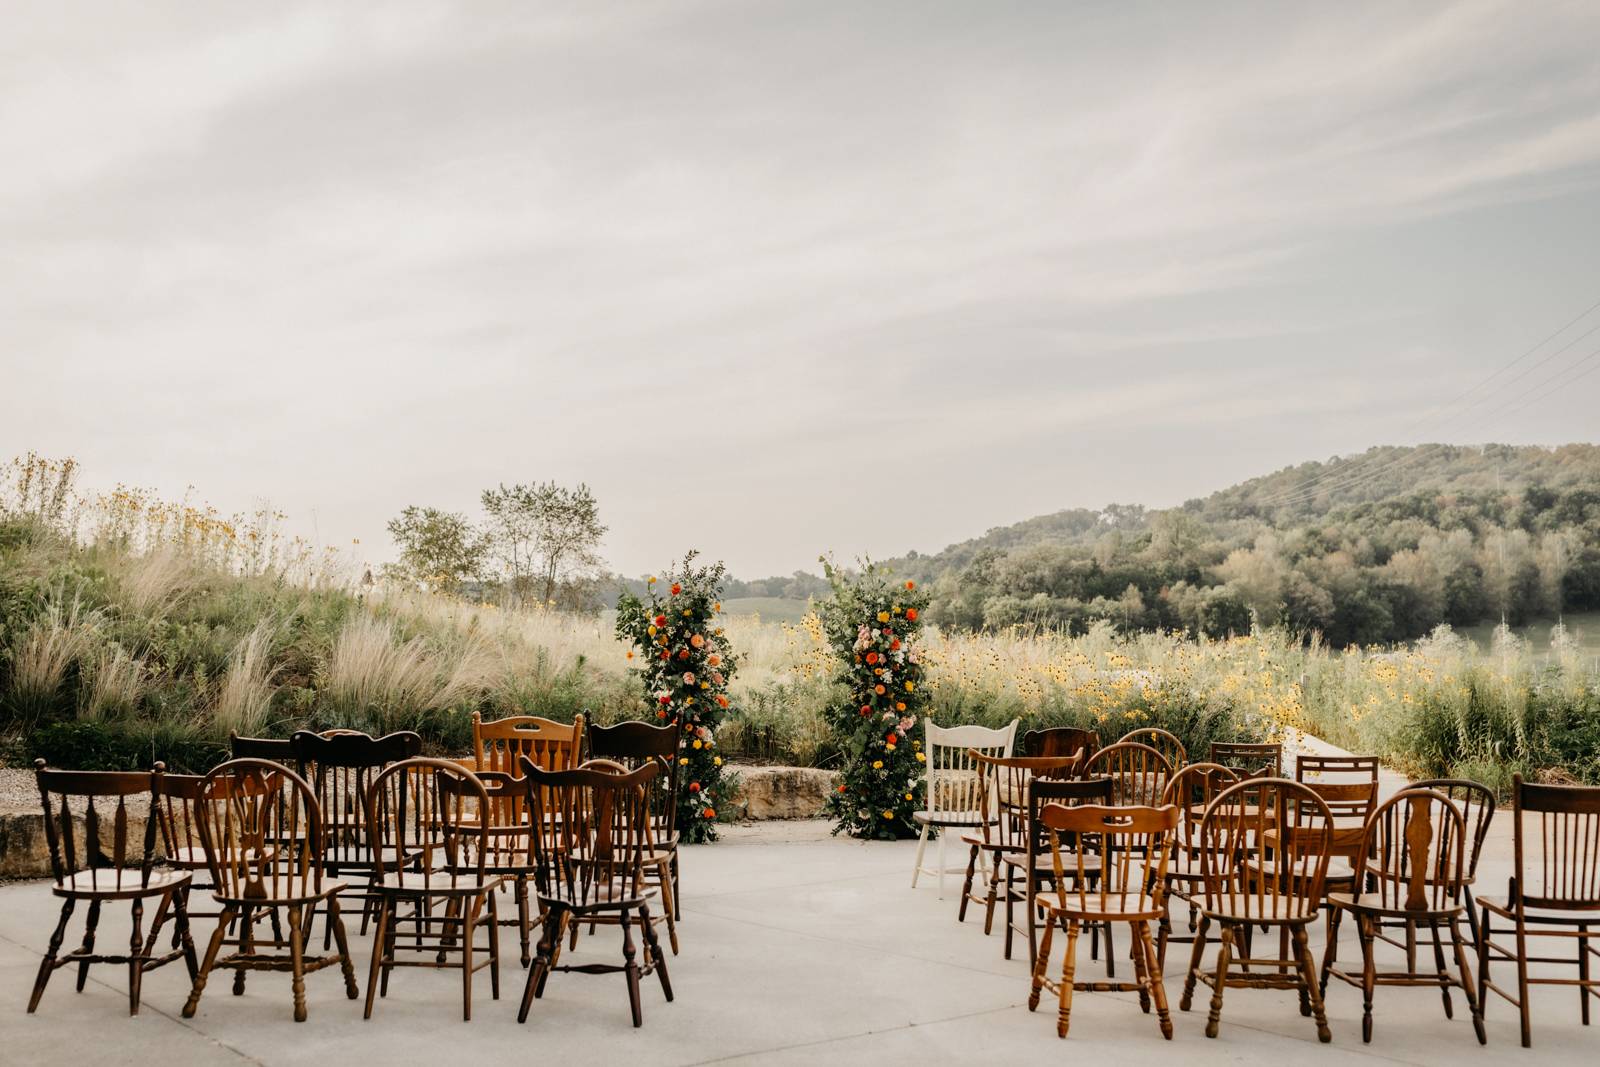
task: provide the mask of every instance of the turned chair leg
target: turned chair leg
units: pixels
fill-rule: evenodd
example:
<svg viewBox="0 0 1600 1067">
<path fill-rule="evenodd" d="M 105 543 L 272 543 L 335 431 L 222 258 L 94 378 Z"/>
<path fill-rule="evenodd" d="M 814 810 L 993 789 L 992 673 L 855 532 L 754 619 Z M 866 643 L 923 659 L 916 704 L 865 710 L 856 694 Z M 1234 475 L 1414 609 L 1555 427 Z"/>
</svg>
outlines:
<svg viewBox="0 0 1600 1067">
<path fill-rule="evenodd" d="M 1056 920 L 1053 913 L 1047 916 L 1042 936 L 1034 956 L 1032 972 L 1032 981 L 1028 1006 L 1030 1011 L 1036 1011 L 1041 998 L 1050 957 Z"/>
<path fill-rule="evenodd" d="M 1215 970 L 1215 984 L 1210 1002 L 1208 1019 L 1205 1031 L 1207 1038 L 1217 1038 L 1223 1004 L 1223 996 L 1229 969 L 1229 963 L 1236 934 L 1233 924 L 1221 922 L 1218 955 Z"/>
<path fill-rule="evenodd" d="M 135 897 L 132 903 L 132 929 L 129 952 L 129 1016 L 136 1016 L 139 1010 L 144 966 L 143 949 L 143 921 L 144 903 L 142 898 Z"/>
<path fill-rule="evenodd" d="M 217 926 L 208 945 L 206 953 L 198 974 L 193 982 L 190 994 L 181 1012 L 183 1018 L 192 1018 L 195 1014 L 209 976 L 216 963 L 216 959 L 233 921 L 238 914 L 237 907 L 230 905 L 225 907 L 218 919 Z"/>
<path fill-rule="evenodd" d="M 1302 996 L 1309 1001 L 1311 1010 L 1317 1029 L 1319 1041 L 1325 1043 L 1331 1042 L 1331 1031 L 1328 1025 L 1324 1002 L 1320 991 L 1317 971 L 1310 948 L 1308 931 L 1305 925 L 1296 925 L 1291 932 L 1297 970 L 1300 976 Z"/>
<path fill-rule="evenodd" d="M 1481 1003 L 1478 998 L 1468 959 L 1467 949 L 1461 934 L 1459 916 L 1452 916 L 1450 920 L 1451 936 L 1463 993 L 1466 998 L 1474 1026 L 1475 1034 L 1480 1044 L 1486 1044 L 1486 1032 L 1482 1012 Z"/>
<path fill-rule="evenodd" d="M 291 961 L 292 987 L 295 1022 L 303 1022 L 307 1019 L 303 936 L 301 923 L 302 909 L 298 904 L 288 908 L 288 932 Z"/>
<path fill-rule="evenodd" d="M 642 1015 L 640 985 L 640 967 L 636 959 L 636 951 L 632 936 L 631 921 L 627 908 L 618 913 L 623 935 L 623 955 L 633 1025 L 636 1029 L 642 1025 Z"/>
<path fill-rule="evenodd" d="M 67 898 L 64 902 L 58 923 L 51 937 L 45 954 L 41 962 L 28 1006 L 28 1013 L 35 1012 L 48 982 L 55 969 L 55 963 L 62 945 L 69 920 L 75 907 L 75 899 Z"/>
<path fill-rule="evenodd" d="M 640 903 L 640 916 L 649 958 L 653 963 L 665 998 L 669 1003 L 674 999 L 666 964 L 647 903 Z"/>
<path fill-rule="evenodd" d="M 1206 946 L 1211 921 L 1208 916 L 1203 916 L 1195 932 L 1192 946 L 1190 963 L 1186 972 L 1183 990 L 1180 997 L 1179 1009 L 1186 1012 L 1191 1010 L 1194 992 L 1196 987 L 1204 950 Z"/>
<path fill-rule="evenodd" d="M 1067 933 L 1059 995 L 1058 1023 L 1057 1027 L 1058 1037 L 1064 1039 L 1069 1035 L 1070 1017 L 1075 981 L 1076 947 L 1081 925 L 1077 919 L 1068 920 Z"/>
</svg>

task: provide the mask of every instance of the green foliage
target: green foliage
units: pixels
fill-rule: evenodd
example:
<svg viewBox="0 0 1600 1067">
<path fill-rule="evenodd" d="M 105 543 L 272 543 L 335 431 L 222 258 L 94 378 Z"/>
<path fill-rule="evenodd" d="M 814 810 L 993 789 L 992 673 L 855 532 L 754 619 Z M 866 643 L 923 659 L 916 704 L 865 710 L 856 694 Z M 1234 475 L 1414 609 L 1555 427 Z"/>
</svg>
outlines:
<svg viewBox="0 0 1600 1067">
<path fill-rule="evenodd" d="M 29 759 L 41 758 L 54 767 L 68 769 L 115 770 L 142 770 L 163 761 L 170 772 L 191 774 L 204 773 L 229 756 L 226 740 L 210 736 L 195 726 L 169 720 L 156 721 L 81 721 L 49 723 L 28 735 L 24 749 Z"/>
<path fill-rule="evenodd" d="M 457 592 L 465 583 L 483 574 L 489 543 L 464 515 L 430 507 L 410 506 L 388 524 L 388 531 L 401 550 L 397 570 L 400 577 L 423 583 L 430 588 L 446 592 Z"/>
<path fill-rule="evenodd" d="M 640 709 L 680 728 L 680 783 L 678 829 L 683 840 L 694 843 L 714 840 L 723 794 L 722 756 L 717 753 L 718 729 L 731 705 L 727 689 L 739 663 L 717 621 L 724 564 L 696 568 L 692 551 L 660 581 L 650 581 L 643 599 L 627 593 L 618 603 L 615 633 L 634 648 L 629 654 L 637 664 L 633 672 L 643 691 Z"/>
<path fill-rule="evenodd" d="M 925 672 L 919 640 L 929 597 L 911 581 L 895 581 L 869 561 L 854 573 L 841 572 L 824 557 L 823 564 L 834 593 L 821 607 L 822 628 L 837 660 L 841 694 L 824 711 L 842 762 L 838 790 L 830 796 L 828 810 L 836 824 L 834 830 L 862 838 L 892 840 L 918 834 L 912 816 L 922 805 L 922 773 L 925 760 L 920 740 L 912 736 L 926 700 Z"/>
</svg>

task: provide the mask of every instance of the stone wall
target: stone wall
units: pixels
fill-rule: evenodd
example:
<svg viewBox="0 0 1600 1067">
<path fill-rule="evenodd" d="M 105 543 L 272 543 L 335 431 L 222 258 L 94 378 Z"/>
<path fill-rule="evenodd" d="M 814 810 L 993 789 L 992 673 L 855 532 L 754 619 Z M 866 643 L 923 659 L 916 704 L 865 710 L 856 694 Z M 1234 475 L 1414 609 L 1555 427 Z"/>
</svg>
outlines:
<svg viewBox="0 0 1600 1067">
<path fill-rule="evenodd" d="M 836 778 L 833 772 L 818 769 L 780 766 L 730 765 L 727 769 L 737 774 L 741 780 L 733 799 L 745 818 L 756 820 L 806 819 L 819 817 L 830 793 L 835 788 Z"/>
</svg>

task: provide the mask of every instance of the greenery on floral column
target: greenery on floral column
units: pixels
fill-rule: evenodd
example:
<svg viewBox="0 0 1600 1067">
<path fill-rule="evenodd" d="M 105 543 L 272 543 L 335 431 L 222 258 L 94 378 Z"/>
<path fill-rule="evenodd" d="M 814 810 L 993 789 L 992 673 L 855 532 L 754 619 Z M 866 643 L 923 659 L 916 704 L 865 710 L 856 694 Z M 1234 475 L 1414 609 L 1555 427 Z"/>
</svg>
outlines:
<svg viewBox="0 0 1600 1067">
<path fill-rule="evenodd" d="M 828 812 L 836 820 L 835 833 L 845 832 L 855 837 L 888 840 L 916 836 L 919 831 L 911 816 L 922 806 L 923 743 L 913 736 L 924 701 L 922 657 L 918 642 L 928 598 L 912 581 L 896 581 L 868 561 L 857 572 L 842 572 L 825 558 L 821 561 L 834 592 L 820 610 L 824 633 L 838 660 L 841 680 L 850 696 L 829 706 L 826 717 L 844 759 L 840 783 L 830 798 Z"/>
<path fill-rule="evenodd" d="M 720 593 L 725 574 L 724 564 L 695 568 L 696 552 L 691 552 L 662 579 L 650 577 L 644 600 L 628 592 L 618 601 L 615 633 L 633 646 L 627 654 L 642 685 L 645 703 L 657 720 L 680 726 L 678 827 L 681 840 L 694 844 L 717 839 L 715 826 L 723 782 L 722 759 L 716 752 L 716 730 L 729 710 L 728 686 L 738 664 L 716 619 L 721 612 Z"/>
</svg>

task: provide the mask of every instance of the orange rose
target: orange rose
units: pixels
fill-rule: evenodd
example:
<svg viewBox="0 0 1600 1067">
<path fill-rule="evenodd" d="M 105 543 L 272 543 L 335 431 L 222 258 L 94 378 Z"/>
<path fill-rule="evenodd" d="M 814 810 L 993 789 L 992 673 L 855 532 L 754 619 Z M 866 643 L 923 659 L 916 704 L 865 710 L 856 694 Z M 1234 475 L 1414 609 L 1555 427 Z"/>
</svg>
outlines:
<svg viewBox="0 0 1600 1067">
<path fill-rule="evenodd" d="M 682 589 L 681 584 L 676 582 L 671 585 L 670 590 L 671 594 L 675 596 L 681 593 Z"/>
<path fill-rule="evenodd" d="M 719 694 L 716 697 L 716 701 L 721 708 L 726 709 L 729 705 L 729 700 L 725 695 Z"/>
<path fill-rule="evenodd" d="M 908 580 L 905 583 L 905 589 L 910 590 L 914 590 L 915 586 L 914 581 Z"/>
<path fill-rule="evenodd" d="M 909 608 L 906 612 L 906 618 L 910 621 L 915 622 L 918 617 L 918 611 L 914 608 Z"/>
<path fill-rule="evenodd" d="M 705 643 L 705 639 L 703 635 L 697 633 L 692 636 L 690 640 L 690 644 L 697 649 L 704 647 Z"/>
<path fill-rule="evenodd" d="M 713 819 L 716 817 L 716 813 L 714 809 L 710 807 L 706 807 L 702 813 L 703 817 L 707 819 Z"/>
<path fill-rule="evenodd" d="M 867 664 L 872 665 L 877 663 L 879 658 L 878 653 L 874 651 L 869 651 L 865 658 Z"/>
<path fill-rule="evenodd" d="M 879 684 L 875 686 L 875 693 L 879 695 L 883 695 L 886 691 L 884 684 Z"/>
</svg>

